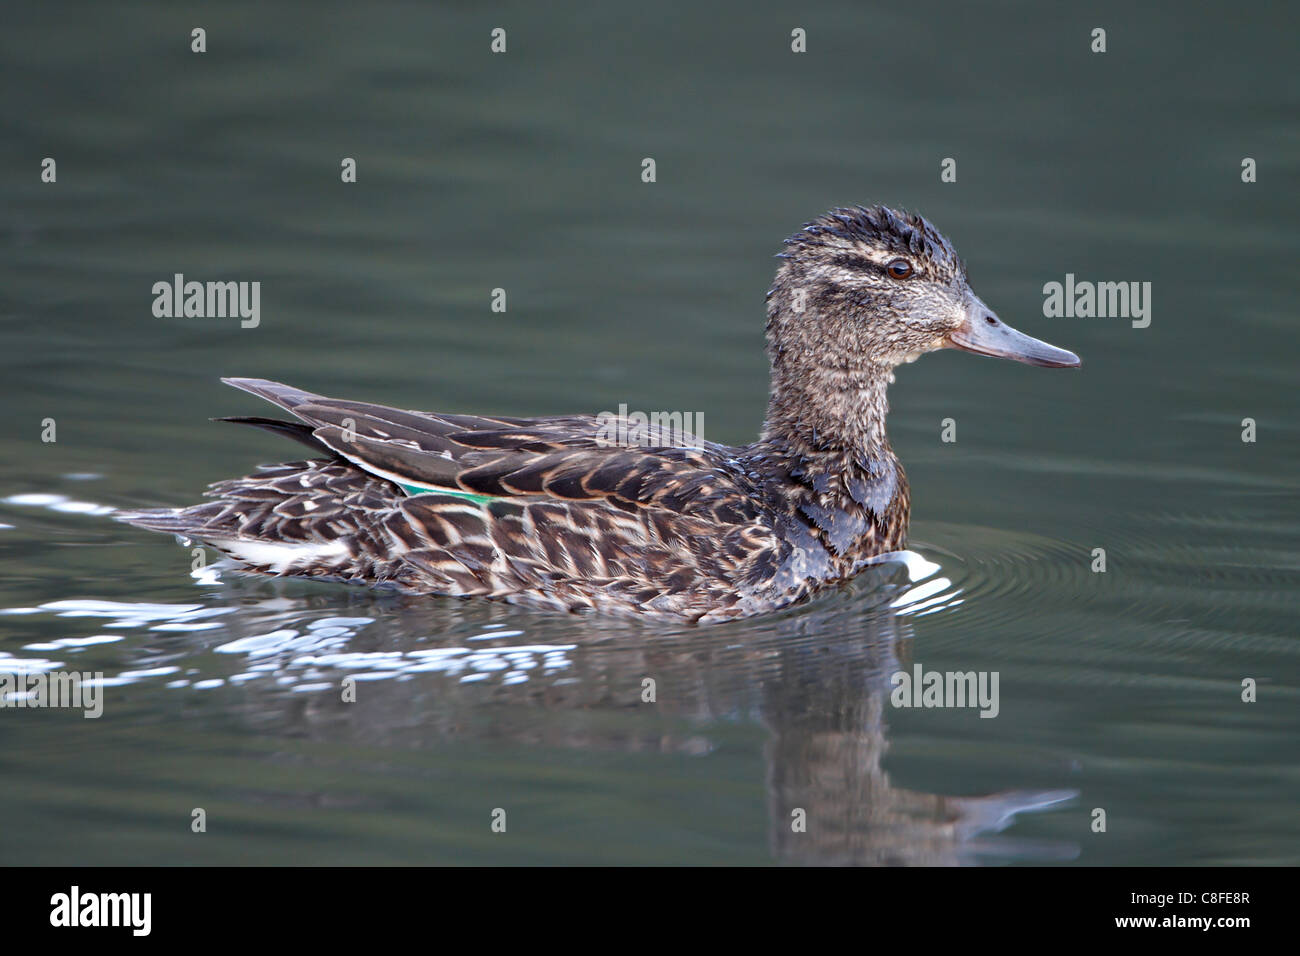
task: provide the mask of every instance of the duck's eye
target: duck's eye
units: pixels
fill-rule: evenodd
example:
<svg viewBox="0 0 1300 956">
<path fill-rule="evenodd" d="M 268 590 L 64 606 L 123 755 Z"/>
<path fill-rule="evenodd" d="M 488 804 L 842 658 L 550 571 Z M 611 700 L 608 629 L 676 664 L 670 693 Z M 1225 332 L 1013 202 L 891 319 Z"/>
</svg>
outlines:
<svg viewBox="0 0 1300 956">
<path fill-rule="evenodd" d="M 885 267 L 891 277 L 901 280 L 910 277 L 913 272 L 913 268 L 910 262 L 905 259 L 900 258 L 892 261 Z"/>
</svg>

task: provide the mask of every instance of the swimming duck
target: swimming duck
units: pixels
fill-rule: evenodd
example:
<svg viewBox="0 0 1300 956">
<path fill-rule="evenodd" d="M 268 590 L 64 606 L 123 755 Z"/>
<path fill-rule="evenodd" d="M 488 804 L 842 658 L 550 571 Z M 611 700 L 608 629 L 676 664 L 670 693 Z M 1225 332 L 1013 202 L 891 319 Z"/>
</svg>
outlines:
<svg viewBox="0 0 1300 956">
<path fill-rule="evenodd" d="M 771 394 L 760 439 L 745 447 L 726 447 L 657 425 L 581 415 L 545 419 L 437 414 L 336 399 L 260 378 L 222 379 L 280 407 L 298 419 L 228 418 L 297 440 L 317 453 L 310 459 L 262 467 L 249 476 L 215 483 L 203 505 L 118 513 L 128 523 L 203 541 L 256 572 L 347 581 L 423 594 L 494 598 L 572 611 L 607 610 L 709 622 L 774 611 L 857 574 L 874 559 L 905 544 L 910 502 L 907 478 L 886 437 L 887 390 L 895 367 L 936 349 L 953 348 L 1045 367 L 1078 367 L 1078 356 L 1008 328 L 970 289 L 964 265 L 946 239 L 920 215 L 862 206 L 831 210 L 788 238 L 767 303 L 766 339 L 771 365 Z"/>
</svg>

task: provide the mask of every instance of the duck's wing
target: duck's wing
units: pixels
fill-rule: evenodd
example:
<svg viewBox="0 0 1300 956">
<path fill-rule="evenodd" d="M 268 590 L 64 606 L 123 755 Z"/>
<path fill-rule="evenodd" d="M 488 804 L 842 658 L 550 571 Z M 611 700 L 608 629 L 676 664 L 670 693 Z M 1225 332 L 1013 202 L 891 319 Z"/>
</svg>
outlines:
<svg viewBox="0 0 1300 956">
<path fill-rule="evenodd" d="M 266 573 L 326 576 L 394 585 L 425 593 L 524 598 L 574 610 L 601 606 L 711 620 L 750 612 L 753 597 L 787 564 L 792 546 L 777 534 L 729 448 L 701 443 L 699 447 L 631 447 L 603 438 L 596 418 L 524 419 L 432 414 L 331 399 L 266 380 L 228 379 L 229 383 L 274 402 L 301 420 L 236 419 L 307 444 L 327 459 L 290 463 L 211 486 L 212 502 L 181 509 L 152 509 L 119 515 L 137 525 L 199 538 Z"/>
<path fill-rule="evenodd" d="M 408 494 L 441 493 L 484 500 L 540 497 L 570 501 L 602 501 L 628 512 L 648 508 L 665 513 L 706 515 L 721 524 L 745 524 L 754 520 L 759 510 L 741 477 L 730 468 L 731 449 L 644 424 L 632 426 L 634 444 L 627 440 L 626 422 L 591 416 L 570 416 L 542 419 L 436 414 L 331 398 L 263 379 L 229 378 L 224 382 L 270 401 L 301 419 L 305 426 L 264 419 L 239 419 L 326 449 L 371 474 L 394 482 Z"/>
</svg>

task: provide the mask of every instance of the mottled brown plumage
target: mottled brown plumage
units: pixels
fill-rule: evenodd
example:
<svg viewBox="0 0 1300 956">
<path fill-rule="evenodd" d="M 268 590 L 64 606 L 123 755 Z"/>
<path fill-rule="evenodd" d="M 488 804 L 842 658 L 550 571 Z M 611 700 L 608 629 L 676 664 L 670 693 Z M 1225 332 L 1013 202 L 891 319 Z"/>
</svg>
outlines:
<svg viewBox="0 0 1300 956">
<path fill-rule="evenodd" d="M 921 217 L 862 207 L 830 212 L 790 238 L 768 302 L 767 341 L 772 363 L 772 391 L 764 434 L 750 447 L 731 448 L 643 425 L 626 431 L 592 415 L 537 419 L 441 415 L 333 399 L 258 378 L 224 380 L 290 411 L 297 422 L 258 418 L 232 419 L 296 439 L 319 453 L 317 458 L 261 468 L 252 475 L 213 484 L 203 505 L 122 513 L 123 521 L 199 539 L 239 559 L 252 571 L 350 581 L 423 593 L 517 600 L 565 610 L 601 609 L 711 621 L 775 610 L 856 574 L 871 560 L 904 544 L 909 510 L 908 481 L 885 436 L 886 389 L 896 365 L 937 347 L 955 347 L 1048 365 L 1078 364 L 1073 356 L 1003 327 L 968 289 L 963 266 L 945 239 Z"/>
</svg>

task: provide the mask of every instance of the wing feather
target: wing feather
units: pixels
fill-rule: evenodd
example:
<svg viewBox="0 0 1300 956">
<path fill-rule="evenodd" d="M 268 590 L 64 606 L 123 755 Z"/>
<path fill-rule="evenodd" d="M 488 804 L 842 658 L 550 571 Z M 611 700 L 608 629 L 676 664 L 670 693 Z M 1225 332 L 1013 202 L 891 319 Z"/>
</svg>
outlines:
<svg viewBox="0 0 1300 956">
<path fill-rule="evenodd" d="M 601 441 L 608 423 L 589 415 L 536 419 L 439 414 L 397 409 L 371 403 L 333 399 L 266 379 L 230 378 L 222 380 L 280 406 L 306 423 L 311 436 L 283 426 L 279 431 L 309 442 L 313 439 L 367 472 L 401 485 L 494 497 L 546 497 L 569 501 L 619 499 L 616 504 L 652 505 L 658 498 L 669 510 L 689 510 L 696 500 L 710 496 L 715 509 L 722 499 L 732 498 L 726 512 L 742 521 L 751 520 L 753 511 L 742 506 L 750 498 L 724 466 L 730 449 L 686 437 L 692 447 L 646 445 L 631 447 Z M 667 438 L 666 430 L 638 424 L 639 433 L 651 442 Z M 681 432 L 670 436 L 680 442 Z"/>
</svg>

